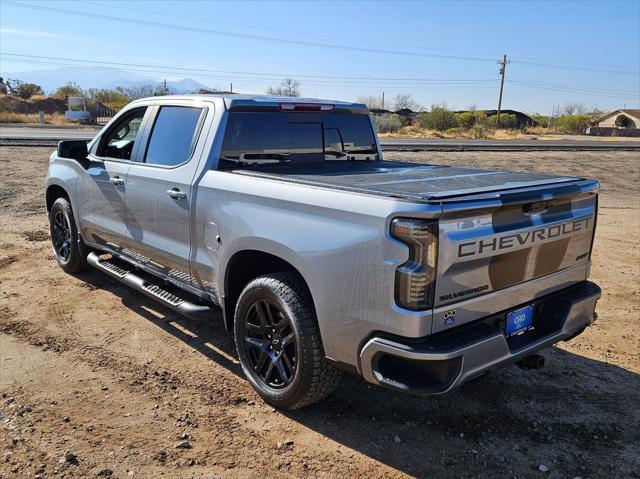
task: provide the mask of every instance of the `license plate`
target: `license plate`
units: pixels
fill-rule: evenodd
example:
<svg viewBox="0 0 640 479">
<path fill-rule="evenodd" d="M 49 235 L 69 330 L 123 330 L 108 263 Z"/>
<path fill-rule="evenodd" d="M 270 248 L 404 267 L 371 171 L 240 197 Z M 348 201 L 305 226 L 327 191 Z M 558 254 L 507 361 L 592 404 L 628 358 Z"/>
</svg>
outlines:
<svg viewBox="0 0 640 479">
<path fill-rule="evenodd" d="M 534 304 L 532 304 L 507 313 L 506 318 L 505 335 L 508 337 L 519 335 L 533 328 L 534 310 Z"/>
</svg>

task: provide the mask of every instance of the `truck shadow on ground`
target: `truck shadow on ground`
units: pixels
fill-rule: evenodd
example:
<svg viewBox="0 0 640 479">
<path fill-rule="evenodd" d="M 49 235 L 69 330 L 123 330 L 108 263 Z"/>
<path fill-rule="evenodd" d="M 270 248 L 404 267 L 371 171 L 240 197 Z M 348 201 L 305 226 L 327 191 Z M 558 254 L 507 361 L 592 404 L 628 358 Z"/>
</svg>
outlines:
<svg viewBox="0 0 640 479">
<path fill-rule="evenodd" d="M 552 468 L 549 477 L 639 477 L 640 463 L 640 375 L 614 365 L 594 360 L 554 347 L 544 351 L 546 367 L 538 371 L 524 371 L 512 366 L 477 379 L 460 389 L 440 397 L 414 397 L 370 385 L 357 376 L 345 374 L 335 392 L 321 403 L 294 412 L 281 412 L 287 417 L 337 443 L 339 452 L 351 458 L 356 451 L 406 474 L 421 477 L 526 477 L 540 475 L 539 464 Z M 81 280 L 117 295 L 128 308 L 185 343 L 212 361 L 245 380 L 237 361 L 232 333 L 225 331 L 221 314 L 208 323 L 189 320 L 96 271 L 82 276 Z"/>
</svg>

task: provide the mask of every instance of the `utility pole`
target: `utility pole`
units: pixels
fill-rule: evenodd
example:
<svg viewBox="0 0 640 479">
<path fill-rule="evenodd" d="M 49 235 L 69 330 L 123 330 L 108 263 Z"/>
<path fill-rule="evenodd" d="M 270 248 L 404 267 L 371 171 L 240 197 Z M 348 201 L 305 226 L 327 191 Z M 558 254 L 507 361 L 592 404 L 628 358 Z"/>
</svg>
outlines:
<svg viewBox="0 0 640 479">
<path fill-rule="evenodd" d="M 382 110 L 384 110 L 385 106 L 384 108 L 385 98 L 385 93 L 383 90 L 382 95 Z"/>
<path fill-rule="evenodd" d="M 164 95 L 167 95 L 168 91 L 167 93 L 167 83 L 165 78 L 163 81 L 163 91 Z"/>
<path fill-rule="evenodd" d="M 230 86 L 230 92 L 233 93 L 233 84 L 231 81 Z"/>
<path fill-rule="evenodd" d="M 496 62 L 501 66 L 499 72 L 501 76 L 500 93 L 499 98 L 499 102 L 497 112 L 497 121 L 496 123 L 498 128 L 500 125 L 500 118 L 502 103 L 503 91 L 506 65 L 511 62 L 507 58 L 507 54 L 504 54 L 503 59 Z"/>
</svg>

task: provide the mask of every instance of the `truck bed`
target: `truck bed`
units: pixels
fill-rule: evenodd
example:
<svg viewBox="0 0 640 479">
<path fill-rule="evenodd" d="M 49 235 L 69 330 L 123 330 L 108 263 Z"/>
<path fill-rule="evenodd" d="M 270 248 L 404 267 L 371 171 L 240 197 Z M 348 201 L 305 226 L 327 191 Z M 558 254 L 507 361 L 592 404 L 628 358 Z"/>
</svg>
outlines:
<svg viewBox="0 0 640 479">
<path fill-rule="evenodd" d="M 324 164 L 304 165 L 276 164 L 241 167 L 231 170 L 237 174 L 255 176 L 313 186 L 390 197 L 419 202 L 437 201 L 452 197 L 542 185 L 548 185 L 578 180 L 579 178 L 521 172 L 514 172 L 465 168 L 440 165 L 417 164 L 395 161 L 328 161 Z"/>
</svg>

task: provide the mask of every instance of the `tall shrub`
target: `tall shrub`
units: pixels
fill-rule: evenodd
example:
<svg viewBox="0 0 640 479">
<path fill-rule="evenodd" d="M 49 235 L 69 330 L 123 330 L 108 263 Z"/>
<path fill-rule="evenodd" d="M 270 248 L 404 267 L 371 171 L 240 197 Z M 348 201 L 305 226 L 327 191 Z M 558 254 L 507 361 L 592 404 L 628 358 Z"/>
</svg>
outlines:
<svg viewBox="0 0 640 479">
<path fill-rule="evenodd" d="M 487 126 L 493 129 L 497 128 L 508 129 L 517 129 L 518 125 L 517 117 L 512 114 L 501 114 L 500 119 L 499 126 L 498 123 L 498 119 L 497 115 L 493 115 L 487 118 Z"/>
<path fill-rule="evenodd" d="M 590 123 L 590 117 L 586 115 L 564 115 L 559 117 L 557 121 L 557 126 L 560 131 L 564 133 L 583 134 Z"/>
<path fill-rule="evenodd" d="M 432 109 L 426 116 L 422 117 L 422 121 L 421 126 L 430 129 L 438 131 L 443 131 L 455 127 L 457 123 L 456 114 L 448 109 L 444 106 L 437 106 L 432 108 Z"/>
<path fill-rule="evenodd" d="M 385 113 L 386 114 L 373 115 L 373 119 L 376 126 L 377 131 L 381 133 L 388 133 L 397 132 L 403 125 L 402 119 L 399 115 L 395 114 Z"/>
<path fill-rule="evenodd" d="M 623 127 L 623 128 L 628 126 L 630 122 L 630 120 L 626 115 L 622 114 L 621 114 L 616 117 L 615 122 L 615 126 L 619 127 Z"/>
</svg>

